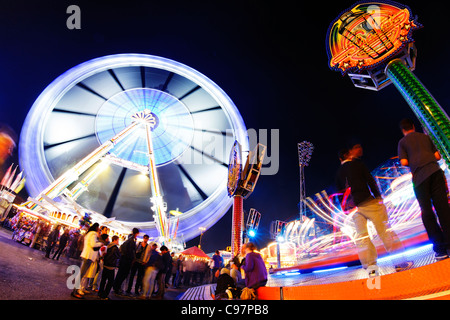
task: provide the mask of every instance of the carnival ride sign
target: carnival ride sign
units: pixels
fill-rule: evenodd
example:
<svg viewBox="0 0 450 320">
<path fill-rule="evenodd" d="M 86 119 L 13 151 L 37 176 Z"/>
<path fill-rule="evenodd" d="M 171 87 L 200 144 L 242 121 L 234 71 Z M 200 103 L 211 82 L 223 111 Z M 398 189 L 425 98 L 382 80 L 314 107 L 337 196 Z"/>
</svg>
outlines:
<svg viewBox="0 0 450 320">
<path fill-rule="evenodd" d="M 327 35 L 327 50 L 330 68 L 336 71 L 340 71 L 344 75 L 349 72 L 357 72 L 366 69 L 371 69 L 390 60 L 394 56 L 403 49 L 405 45 L 414 41 L 411 36 L 413 30 L 421 27 L 421 25 L 415 21 L 410 9 L 406 6 L 395 2 L 368 2 L 366 3 L 358 3 L 351 8 L 345 11 L 335 20 L 331 23 Z"/>
</svg>

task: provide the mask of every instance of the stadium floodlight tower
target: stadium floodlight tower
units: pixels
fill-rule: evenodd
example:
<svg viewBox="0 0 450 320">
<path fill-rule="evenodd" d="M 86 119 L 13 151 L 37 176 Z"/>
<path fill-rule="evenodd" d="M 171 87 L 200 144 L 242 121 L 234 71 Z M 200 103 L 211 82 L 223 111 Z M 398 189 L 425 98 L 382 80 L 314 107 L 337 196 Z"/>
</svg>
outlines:
<svg viewBox="0 0 450 320">
<path fill-rule="evenodd" d="M 300 222 L 303 222 L 303 216 L 306 209 L 306 205 L 304 201 L 306 198 L 305 177 L 304 176 L 304 168 L 309 165 L 309 163 L 314 147 L 312 143 L 307 141 L 302 141 L 304 142 L 298 143 L 299 170 L 300 186 L 300 197 L 299 206 Z"/>
<path fill-rule="evenodd" d="M 248 198 L 254 190 L 257 181 L 259 177 L 266 150 L 266 146 L 258 143 L 254 149 L 249 152 L 245 166 L 242 169 L 241 147 L 240 143 L 236 140 L 231 150 L 228 169 L 228 184 L 227 182 L 228 195 L 233 198 L 232 228 L 231 241 L 231 251 L 234 256 L 240 253 L 243 240 L 243 221 L 244 217 L 243 212 L 243 200 Z"/>
<path fill-rule="evenodd" d="M 422 26 L 416 20 L 408 6 L 391 1 L 378 1 L 376 2 L 359 2 L 345 11 L 331 23 L 327 35 L 327 50 L 330 68 L 343 74 L 348 74 L 355 86 L 358 87 L 377 91 L 393 83 L 405 99 L 445 160 L 446 164 L 450 165 L 450 122 L 449 117 L 429 92 L 412 72 L 415 68 L 417 52 L 411 33 Z"/>
</svg>

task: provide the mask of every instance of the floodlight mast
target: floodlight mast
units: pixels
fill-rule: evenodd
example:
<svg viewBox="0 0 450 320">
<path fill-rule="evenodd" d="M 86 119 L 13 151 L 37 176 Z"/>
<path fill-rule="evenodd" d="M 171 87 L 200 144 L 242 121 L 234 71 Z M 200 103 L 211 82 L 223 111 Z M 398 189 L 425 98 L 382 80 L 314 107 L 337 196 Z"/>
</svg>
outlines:
<svg viewBox="0 0 450 320">
<path fill-rule="evenodd" d="M 306 210 L 306 206 L 304 202 L 306 198 L 305 178 L 304 175 L 304 167 L 309 165 L 309 163 L 314 147 L 312 143 L 307 141 L 302 142 L 297 144 L 298 145 L 299 167 L 300 189 L 300 196 L 299 209 L 300 221 L 303 222 L 303 217 Z"/>
<path fill-rule="evenodd" d="M 146 134 L 146 139 L 148 150 L 148 171 L 150 179 L 151 191 L 152 195 L 150 199 L 152 206 L 151 208 L 154 213 L 154 217 L 159 234 L 161 238 L 161 242 L 165 244 L 169 239 L 169 234 L 166 211 L 167 211 L 167 207 L 163 200 L 157 171 L 152 138 L 152 130 L 156 128 L 157 124 L 156 119 L 149 109 L 146 109 L 133 115 L 136 122 L 140 122 L 145 126 Z"/>
</svg>

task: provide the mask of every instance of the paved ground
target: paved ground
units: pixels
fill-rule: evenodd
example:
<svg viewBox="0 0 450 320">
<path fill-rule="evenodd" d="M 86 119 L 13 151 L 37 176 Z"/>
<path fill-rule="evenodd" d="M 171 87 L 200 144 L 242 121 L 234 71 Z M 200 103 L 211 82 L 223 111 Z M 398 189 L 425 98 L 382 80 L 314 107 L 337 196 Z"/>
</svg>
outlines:
<svg viewBox="0 0 450 320">
<path fill-rule="evenodd" d="M 45 258 L 43 251 L 36 250 L 12 240 L 12 232 L 6 229 L 0 227 L 0 300 L 77 300 L 70 295 L 71 290 L 67 288 L 66 282 L 71 273 L 67 273 L 67 268 L 71 265 L 79 265 L 80 261 L 63 257 L 58 261 Z M 175 300 L 186 290 L 180 289 L 174 289 L 168 288 L 164 298 L 166 300 Z M 133 300 L 136 298 L 116 296 L 112 292 L 110 295 L 111 300 Z M 97 300 L 96 294 L 91 294 L 86 296 L 86 300 Z"/>
</svg>

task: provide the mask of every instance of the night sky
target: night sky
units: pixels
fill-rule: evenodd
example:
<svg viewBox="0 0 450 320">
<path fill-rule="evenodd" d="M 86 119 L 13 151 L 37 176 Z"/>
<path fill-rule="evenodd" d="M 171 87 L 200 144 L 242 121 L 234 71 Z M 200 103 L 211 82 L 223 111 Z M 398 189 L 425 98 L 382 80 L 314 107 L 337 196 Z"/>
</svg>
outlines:
<svg viewBox="0 0 450 320">
<path fill-rule="evenodd" d="M 355 88 L 349 78 L 329 69 L 325 45 L 326 32 L 330 23 L 345 9 L 352 5 L 354 1 L 340 1 L 325 5 L 300 3 L 291 1 L 125 1 L 120 3 L 104 1 L 94 4 L 90 1 L 42 1 L 36 2 L 14 1 L 0 6 L 0 121 L 9 125 L 19 135 L 24 120 L 35 99 L 55 78 L 76 65 L 99 56 L 121 53 L 141 53 L 165 57 L 185 64 L 201 72 L 221 87 L 233 101 L 241 113 L 247 128 L 272 130 L 279 129 L 279 169 L 276 175 L 260 177 L 254 193 L 244 203 L 244 209 L 256 208 L 262 215 L 259 233 L 255 241 L 261 247 L 267 245 L 270 223 L 274 220 L 292 220 L 298 216 L 299 178 L 297 143 L 306 140 L 312 142 L 315 147 L 310 164 L 305 170 L 307 195 L 311 196 L 333 185 L 335 173 L 339 165 L 336 152 L 351 139 L 359 139 L 364 147 L 364 161 L 371 170 L 396 154 L 397 142 L 402 136 L 397 124 L 402 117 L 415 117 L 393 84 L 379 92 Z M 450 42 L 448 38 L 448 15 L 438 1 L 405 1 L 425 27 L 414 32 L 418 54 L 415 73 L 445 110 L 449 113 L 450 92 L 448 88 L 450 67 Z M 231 209 L 214 227 L 206 231 L 202 240 L 202 248 L 207 252 L 225 248 L 231 240 Z M 81 30 L 69 30 L 66 26 L 67 6 L 77 4 L 81 10 Z M 188 242 L 188 246 L 198 245 L 198 237 Z M 273 157 L 272 147 L 269 142 L 268 154 Z"/>
</svg>

